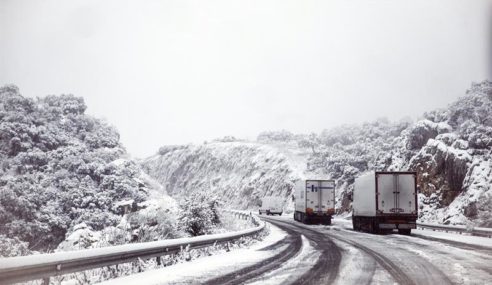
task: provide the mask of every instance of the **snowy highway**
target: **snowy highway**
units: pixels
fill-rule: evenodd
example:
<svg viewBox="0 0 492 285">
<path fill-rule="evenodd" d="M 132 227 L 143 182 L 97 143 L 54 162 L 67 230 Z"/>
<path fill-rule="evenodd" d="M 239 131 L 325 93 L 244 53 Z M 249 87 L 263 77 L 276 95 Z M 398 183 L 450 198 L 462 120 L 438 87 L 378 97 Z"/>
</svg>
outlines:
<svg viewBox="0 0 492 285">
<path fill-rule="evenodd" d="M 492 279 L 492 239 L 431 231 L 413 230 L 411 237 L 395 234 L 377 235 L 357 232 L 353 231 L 350 221 L 336 218 L 332 226 L 306 225 L 293 221 L 290 216 L 273 217 L 260 216 L 267 223 L 270 233 L 265 239 L 254 246 L 202 258 L 193 261 L 112 280 L 105 282 L 110 284 L 185 284 L 376 284 L 489 284 Z"/>
<path fill-rule="evenodd" d="M 288 218 L 270 218 L 264 218 L 282 229 L 288 229 L 296 231 L 305 235 L 317 250 L 322 251 L 322 255 L 309 272 L 309 277 L 318 276 L 320 282 L 306 282 L 320 284 L 327 280 L 334 281 L 335 284 L 378 284 L 382 283 L 415 284 L 486 284 L 492 280 L 492 247 L 471 244 L 447 240 L 427 236 L 426 232 L 418 231 L 411 236 L 403 236 L 395 234 L 377 235 L 356 232 L 351 230 L 351 225 L 337 219 L 334 226 L 313 226 L 305 225 L 295 222 Z M 303 284 L 305 276 L 301 276 L 295 283 Z M 484 242 L 490 245 L 490 241 L 484 237 Z M 334 261 L 327 263 L 326 259 Z"/>
</svg>

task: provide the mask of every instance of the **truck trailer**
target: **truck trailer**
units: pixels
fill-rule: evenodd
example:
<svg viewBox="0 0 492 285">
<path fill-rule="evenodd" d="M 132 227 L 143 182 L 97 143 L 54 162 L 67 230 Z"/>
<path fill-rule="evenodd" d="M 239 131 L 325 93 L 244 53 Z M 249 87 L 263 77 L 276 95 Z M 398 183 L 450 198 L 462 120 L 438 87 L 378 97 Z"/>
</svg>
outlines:
<svg viewBox="0 0 492 285">
<path fill-rule="evenodd" d="M 331 220 L 332 216 L 335 212 L 335 180 L 301 180 L 296 184 L 295 197 L 295 207 L 294 220 L 307 224 L 312 223 L 331 224 Z"/>
<path fill-rule="evenodd" d="M 259 213 L 260 215 L 264 213 L 268 215 L 274 215 L 279 214 L 277 215 L 282 215 L 283 211 L 284 200 L 280 197 L 266 197 L 262 198 L 262 203 L 260 208 L 259 209 Z"/>
<path fill-rule="evenodd" d="M 416 222 L 418 214 L 417 195 L 417 172 L 371 172 L 357 178 L 355 182 L 352 200 L 353 213 L 352 218 L 354 230 L 376 233 L 397 229 L 400 234 L 410 235 L 412 229 L 416 229 Z"/>
</svg>

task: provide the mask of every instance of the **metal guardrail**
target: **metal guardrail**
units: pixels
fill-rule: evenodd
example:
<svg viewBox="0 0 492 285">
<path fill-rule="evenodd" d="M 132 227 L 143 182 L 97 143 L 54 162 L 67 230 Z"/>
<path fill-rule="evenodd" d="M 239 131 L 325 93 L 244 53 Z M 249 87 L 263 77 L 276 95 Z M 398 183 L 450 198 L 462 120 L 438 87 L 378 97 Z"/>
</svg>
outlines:
<svg viewBox="0 0 492 285">
<path fill-rule="evenodd" d="M 492 238 L 492 229 L 490 228 L 472 227 L 455 225 L 457 226 L 445 225 L 431 224 L 421 223 L 417 223 L 417 227 L 423 229 L 430 229 L 434 231 L 439 230 L 439 231 L 452 232 L 456 232 L 460 234 L 466 233 L 471 235 L 487 237 Z"/>
<path fill-rule="evenodd" d="M 257 218 L 245 213 L 233 211 L 227 211 L 240 219 L 250 220 L 255 226 L 254 228 L 228 233 L 218 234 L 188 238 L 184 238 L 151 242 L 82 250 L 56 253 L 6 258 L 0 258 L 0 284 L 9 284 L 39 279 L 43 279 L 43 283 L 49 282 L 50 277 L 62 275 L 107 266 L 130 262 L 141 259 L 157 258 L 157 263 L 160 264 L 160 257 L 163 256 L 177 253 L 185 248 L 194 249 L 202 248 L 232 241 L 247 236 L 255 235 L 265 228 L 265 223 L 260 222 Z"/>
</svg>

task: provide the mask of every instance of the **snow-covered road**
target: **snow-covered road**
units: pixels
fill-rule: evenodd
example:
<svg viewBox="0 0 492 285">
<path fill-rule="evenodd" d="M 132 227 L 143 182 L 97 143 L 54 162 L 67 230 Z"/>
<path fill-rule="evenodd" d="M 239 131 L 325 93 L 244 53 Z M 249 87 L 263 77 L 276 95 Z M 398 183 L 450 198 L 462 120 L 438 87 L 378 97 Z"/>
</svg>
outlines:
<svg viewBox="0 0 492 285">
<path fill-rule="evenodd" d="M 488 284 L 492 278 L 492 244 L 489 238 L 469 237 L 469 243 L 464 236 L 443 233 L 437 234 L 430 231 L 417 231 L 411 236 L 403 236 L 396 234 L 376 235 L 352 231 L 344 222 L 335 220 L 334 226 L 309 226 L 294 222 L 289 218 L 267 218 L 275 224 L 282 223 L 294 226 L 301 229 L 305 232 L 312 231 L 317 232 L 334 241 L 342 253 L 342 258 L 334 284 L 377 284 L 386 283 L 413 284 Z M 481 240 L 482 246 L 476 243 Z"/>
<path fill-rule="evenodd" d="M 345 220 L 335 220 L 332 226 L 305 225 L 294 221 L 288 216 L 280 217 L 261 217 L 270 223 L 271 235 L 264 241 L 249 249 L 242 249 L 164 268 L 113 280 L 107 283 L 114 284 L 198 284 L 345 284 L 489 284 L 492 279 L 492 240 L 487 238 L 464 236 L 458 234 L 416 230 L 409 237 L 396 234 L 376 235 L 351 231 L 351 225 Z"/>
</svg>

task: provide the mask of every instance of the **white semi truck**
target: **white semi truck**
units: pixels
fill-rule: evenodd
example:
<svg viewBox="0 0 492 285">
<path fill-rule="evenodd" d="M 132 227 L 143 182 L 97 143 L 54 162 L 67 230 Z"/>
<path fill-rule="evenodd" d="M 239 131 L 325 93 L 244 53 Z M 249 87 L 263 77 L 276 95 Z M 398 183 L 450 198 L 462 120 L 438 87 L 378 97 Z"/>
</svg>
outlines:
<svg viewBox="0 0 492 285">
<path fill-rule="evenodd" d="M 265 197 L 263 198 L 262 199 L 262 203 L 260 208 L 259 209 L 259 214 L 276 215 L 276 214 L 281 215 L 282 215 L 283 211 L 284 200 L 280 197 Z"/>
<path fill-rule="evenodd" d="M 295 197 L 295 207 L 294 220 L 304 223 L 314 223 L 331 224 L 331 220 L 332 216 L 335 212 L 335 180 L 301 180 L 296 184 Z"/>
<path fill-rule="evenodd" d="M 389 230 L 397 229 L 400 234 L 410 235 L 411 229 L 415 229 L 418 211 L 417 198 L 417 172 L 371 172 L 357 178 L 355 182 L 352 200 L 353 214 L 352 218 L 354 230 L 376 233 Z"/>
</svg>

